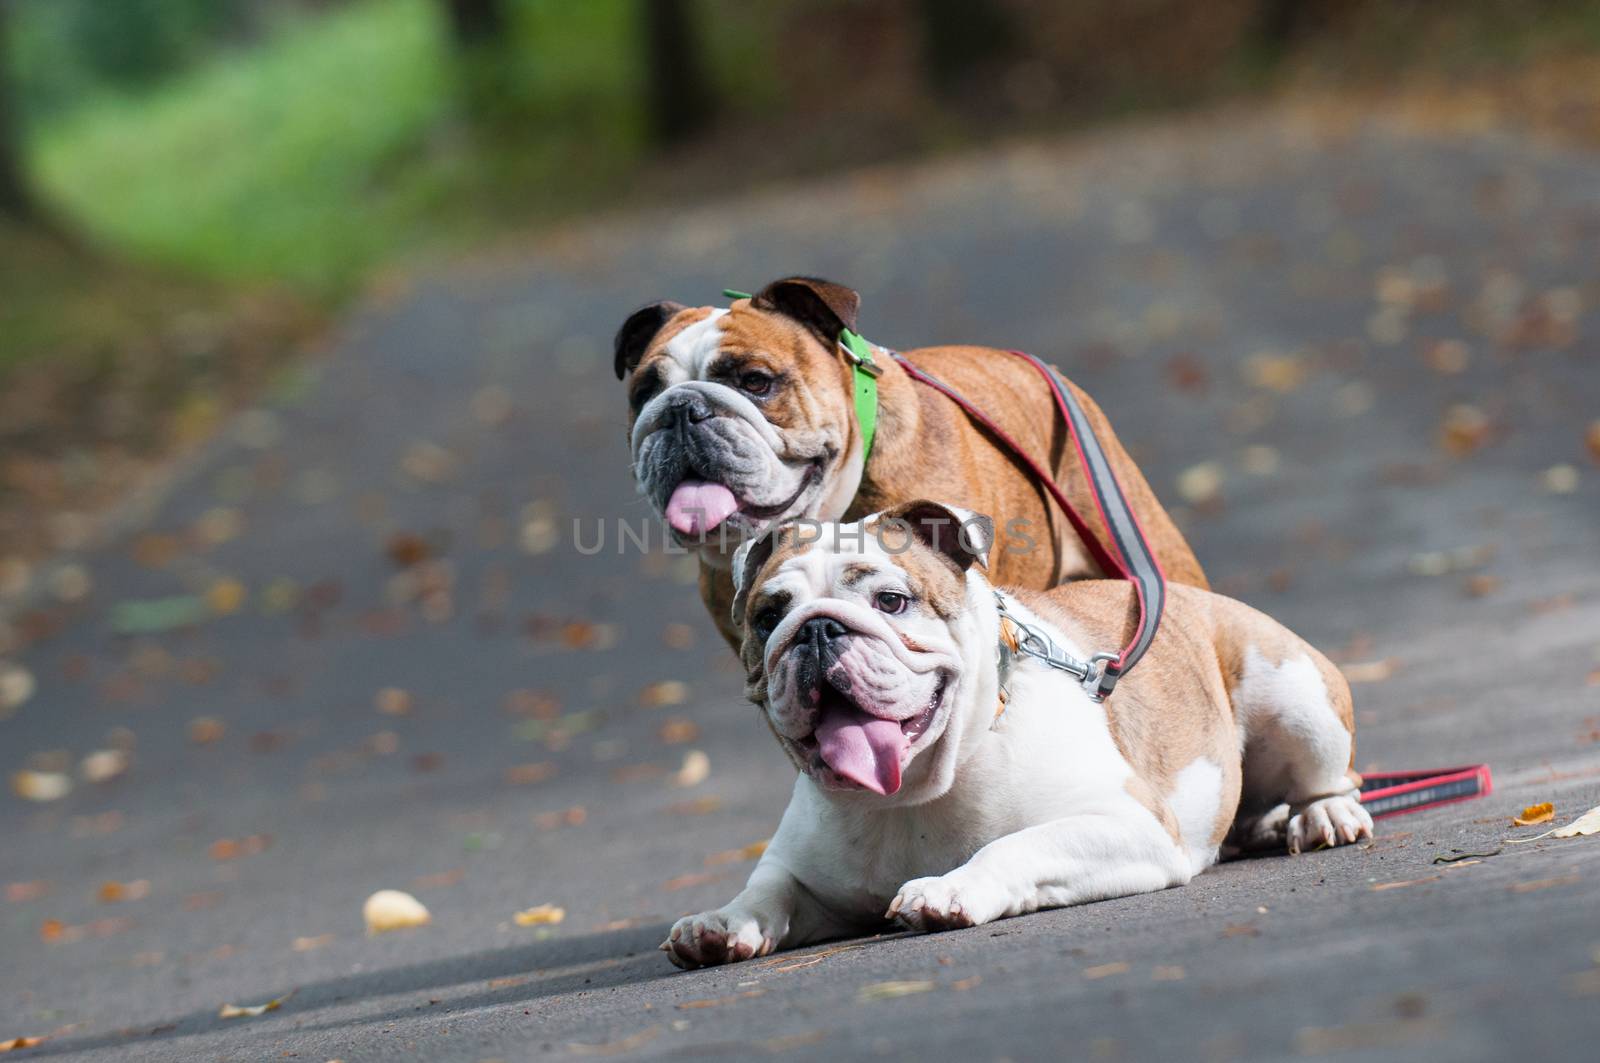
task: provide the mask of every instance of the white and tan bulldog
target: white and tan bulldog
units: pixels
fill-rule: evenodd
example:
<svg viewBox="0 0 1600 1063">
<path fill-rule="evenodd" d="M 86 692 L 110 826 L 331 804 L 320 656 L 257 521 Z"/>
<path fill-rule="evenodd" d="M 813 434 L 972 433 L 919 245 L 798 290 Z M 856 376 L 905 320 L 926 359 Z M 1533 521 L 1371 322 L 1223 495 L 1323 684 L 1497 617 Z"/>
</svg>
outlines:
<svg viewBox="0 0 1600 1063">
<path fill-rule="evenodd" d="M 726 309 L 655 302 L 630 315 L 616 336 L 614 368 L 619 379 L 627 378 L 632 466 L 637 486 L 685 545 L 699 551 L 701 595 L 724 637 L 737 649 L 741 637 L 731 622 L 731 555 L 741 542 L 787 520 L 850 520 L 915 498 L 936 497 L 995 517 L 1002 530 L 991 556 L 991 570 L 999 583 L 1043 590 L 1071 578 L 1103 576 L 1071 526 L 1024 467 L 948 398 L 913 379 L 883 351 L 877 354 L 878 429 L 869 455 L 855 411 L 852 368 L 837 343 L 842 329 L 857 330 L 858 294 L 845 286 L 813 278 L 791 276 Z M 1027 363 L 996 349 L 944 345 L 907 351 L 905 355 L 977 404 L 1035 460 L 1052 471 L 1079 513 L 1096 512 L 1087 481 L 1045 384 Z M 1208 584 L 1195 556 L 1092 399 L 1073 386 L 1168 580 L 1204 587 Z"/>
<path fill-rule="evenodd" d="M 1130 583 L 1083 581 L 1045 592 L 996 591 L 982 573 L 993 530 L 989 519 L 931 502 L 914 502 L 855 524 L 783 528 L 753 541 L 739 554 L 736 602 L 749 694 L 799 771 L 789 808 L 743 892 L 722 908 L 679 919 L 662 947 L 680 967 L 723 963 L 880 927 L 891 918 L 919 931 L 971 926 L 1016 914 L 1180 886 L 1216 862 L 1223 848 L 1339 846 L 1371 835 L 1372 821 L 1358 800 L 1350 692 L 1341 674 L 1320 653 L 1270 618 L 1236 601 L 1196 588 L 1172 585 L 1159 632 L 1147 653 L 1103 704 L 1092 700 L 1076 676 L 1015 652 L 1017 624 L 1028 625 L 1078 660 L 1121 646 L 1133 613 Z"/>
</svg>

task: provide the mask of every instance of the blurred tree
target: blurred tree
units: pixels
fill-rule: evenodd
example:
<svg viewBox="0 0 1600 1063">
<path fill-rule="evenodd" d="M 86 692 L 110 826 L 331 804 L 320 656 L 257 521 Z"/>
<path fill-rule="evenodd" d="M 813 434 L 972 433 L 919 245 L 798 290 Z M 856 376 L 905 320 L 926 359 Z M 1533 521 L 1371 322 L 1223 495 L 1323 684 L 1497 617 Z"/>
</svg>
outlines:
<svg viewBox="0 0 1600 1063">
<path fill-rule="evenodd" d="M 14 114 L 13 97 L 8 84 L 9 62 L 8 64 L 7 4 L 0 2 L 0 214 L 15 219 L 32 219 L 37 215 L 36 205 L 30 193 L 24 174 L 18 126 Z"/>
<path fill-rule="evenodd" d="M 708 87 L 687 0 L 639 0 L 643 19 L 646 54 L 646 105 L 651 136 L 658 145 L 668 146 L 686 141 L 698 129 L 704 128 L 714 109 L 714 99 Z"/>
<path fill-rule="evenodd" d="M 1015 30 L 1006 14 L 995 0 L 920 0 L 919 6 L 923 33 L 926 77 L 936 93 L 945 96 L 964 94 L 973 75 L 979 74 L 1012 57 L 1017 45 Z"/>
<path fill-rule="evenodd" d="M 443 0 L 452 33 L 456 44 L 465 49 L 474 49 L 495 43 L 502 38 L 507 27 L 507 18 L 503 0 Z"/>
</svg>

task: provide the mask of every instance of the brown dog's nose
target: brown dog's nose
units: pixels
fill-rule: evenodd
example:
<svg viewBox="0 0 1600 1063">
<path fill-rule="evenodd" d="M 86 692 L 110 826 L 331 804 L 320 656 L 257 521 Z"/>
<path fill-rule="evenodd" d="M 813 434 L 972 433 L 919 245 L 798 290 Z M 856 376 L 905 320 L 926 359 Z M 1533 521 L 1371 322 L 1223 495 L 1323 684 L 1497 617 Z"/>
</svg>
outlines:
<svg viewBox="0 0 1600 1063">
<path fill-rule="evenodd" d="M 700 393 L 687 389 L 680 389 L 680 394 L 674 398 L 669 407 L 670 416 L 682 423 L 691 424 L 702 422 L 712 416 L 711 406 Z"/>
</svg>

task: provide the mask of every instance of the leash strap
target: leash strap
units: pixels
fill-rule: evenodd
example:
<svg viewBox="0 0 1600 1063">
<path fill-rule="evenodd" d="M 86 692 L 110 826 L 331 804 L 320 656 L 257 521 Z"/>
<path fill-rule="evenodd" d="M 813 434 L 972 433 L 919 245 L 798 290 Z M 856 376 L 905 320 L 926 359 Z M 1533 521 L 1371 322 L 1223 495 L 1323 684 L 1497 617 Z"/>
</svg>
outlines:
<svg viewBox="0 0 1600 1063">
<path fill-rule="evenodd" d="M 1374 818 L 1404 814 L 1489 795 L 1493 792 L 1492 772 L 1487 764 L 1473 765 L 1429 771 L 1414 771 L 1364 774 L 1360 795 L 1361 802 Z"/>
<path fill-rule="evenodd" d="M 1027 454 L 1022 447 L 979 408 L 951 387 L 895 352 L 890 353 L 910 376 L 947 396 L 988 431 L 1027 468 L 1054 499 L 1102 572 L 1134 582 L 1139 617 L 1133 636 L 1118 654 L 1105 656 L 1104 667 L 1084 681 L 1100 701 L 1111 694 L 1118 680 L 1138 662 L 1154 639 L 1164 607 L 1165 583 L 1163 574 L 1080 402 L 1058 374 L 1042 361 L 1021 351 L 1008 351 L 1032 365 L 1047 382 L 1076 449 L 1099 514 L 1115 552 L 1109 551 L 1056 482 L 1055 476 Z"/>
</svg>

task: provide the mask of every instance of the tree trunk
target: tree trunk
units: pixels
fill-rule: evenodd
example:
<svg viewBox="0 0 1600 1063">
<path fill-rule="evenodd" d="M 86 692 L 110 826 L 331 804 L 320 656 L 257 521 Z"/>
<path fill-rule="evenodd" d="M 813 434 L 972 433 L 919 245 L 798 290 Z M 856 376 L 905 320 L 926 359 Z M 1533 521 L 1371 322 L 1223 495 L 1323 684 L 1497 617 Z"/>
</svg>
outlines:
<svg viewBox="0 0 1600 1063">
<path fill-rule="evenodd" d="M 647 73 L 646 102 L 651 137 L 659 146 L 670 146 L 687 140 L 710 119 L 713 102 L 701 64 L 687 0 L 640 0 L 644 23 Z"/>
<path fill-rule="evenodd" d="M 33 220 L 38 213 L 24 176 L 19 128 L 14 116 L 14 102 L 7 80 L 6 59 L 7 55 L 6 4 L 0 0 L 0 215 L 16 219 Z"/>
<path fill-rule="evenodd" d="M 443 0 L 453 36 L 458 46 L 464 49 L 474 49 L 481 46 L 494 44 L 503 34 L 508 23 L 503 0 Z"/>
</svg>

